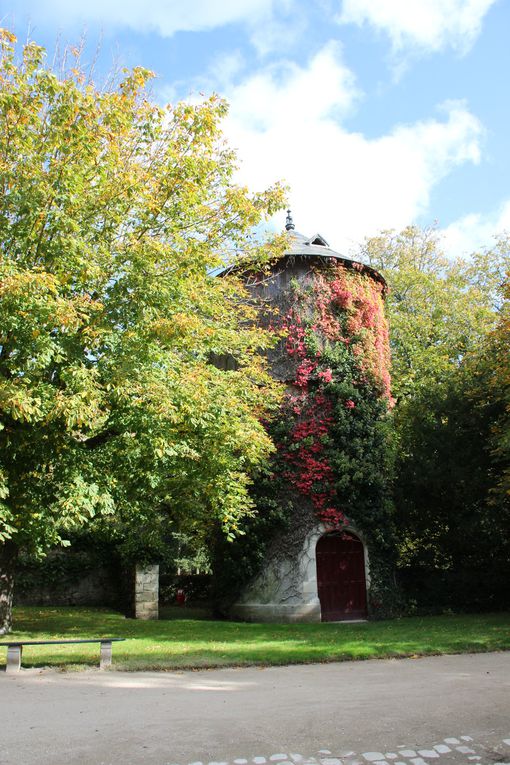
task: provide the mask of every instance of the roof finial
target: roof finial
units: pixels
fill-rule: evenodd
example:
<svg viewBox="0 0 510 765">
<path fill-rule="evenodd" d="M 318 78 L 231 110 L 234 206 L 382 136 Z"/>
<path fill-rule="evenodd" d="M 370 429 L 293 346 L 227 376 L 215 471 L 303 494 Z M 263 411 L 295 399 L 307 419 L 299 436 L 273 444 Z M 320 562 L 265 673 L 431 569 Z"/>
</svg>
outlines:
<svg viewBox="0 0 510 765">
<path fill-rule="evenodd" d="M 293 230 L 295 229 L 295 225 L 294 225 L 290 209 L 288 209 L 287 212 L 286 225 L 285 227 L 287 231 Z"/>
</svg>

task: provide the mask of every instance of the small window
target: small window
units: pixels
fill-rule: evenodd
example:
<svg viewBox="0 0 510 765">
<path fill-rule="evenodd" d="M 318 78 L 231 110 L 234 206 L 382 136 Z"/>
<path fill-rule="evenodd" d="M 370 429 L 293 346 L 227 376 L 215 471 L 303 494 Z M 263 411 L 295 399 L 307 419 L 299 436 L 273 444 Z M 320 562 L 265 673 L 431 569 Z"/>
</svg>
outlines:
<svg viewBox="0 0 510 765">
<path fill-rule="evenodd" d="M 308 241 L 307 244 L 327 247 L 329 246 L 326 240 L 319 234 L 317 234 L 317 235 Z"/>
</svg>

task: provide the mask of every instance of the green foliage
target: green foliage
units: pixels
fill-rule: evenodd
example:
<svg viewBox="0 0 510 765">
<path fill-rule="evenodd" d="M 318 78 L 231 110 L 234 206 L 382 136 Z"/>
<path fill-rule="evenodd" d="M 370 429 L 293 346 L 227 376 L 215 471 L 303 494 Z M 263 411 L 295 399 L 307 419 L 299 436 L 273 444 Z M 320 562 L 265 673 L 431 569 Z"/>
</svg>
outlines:
<svg viewBox="0 0 510 765">
<path fill-rule="evenodd" d="M 173 533 L 172 537 L 177 549 L 173 561 L 177 574 L 190 575 L 196 573 L 211 574 L 211 561 L 209 551 L 203 544 L 199 545 L 196 544 L 196 539 L 189 534 L 183 533 Z"/>
<path fill-rule="evenodd" d="M 423 229 L 408 227 L 399 233 L 388 231 L 365 242 L 359 254 L 387 279 L 390 288 L 385 302 L 390 327 L 390 343 L 392 355 L 392 394 L 398 402 L 415 397 L 443 380 L 457 369 L 464 356 L 481 342 L 495 321 L 493 305 L 497 269 L 483 275 L 481 269 L 491 261 L 479 253 L 478 260 L 468 263 L 448 259 L 442 251 L 438 234 L 435 229 Z"/>
<path fill-rule="evenodd" d="M 493 456 L 497 469 L 499 479 L 496 487 L 494 487 L 495 501 L 503 504 L 510 515 L 510 351 L 510 265 L 502 285 L 503 300 L 498 323 L 483 353 L 486 386 L 491 397 L 500 404 L 502 411 L 494 425 L 492 436 Z"/>
<path fill-rule="evenodd" d="M 506 607 L 509 603 L 507 588 L 502 585 L 510 560 L 510 516 L 501 503 L 491 502 L 492 490 L 497 480 L 497 470 L 491 452 L 492 429 L 502 409 L 496 401 L 487 399 L 486 389 L 480 399 L 471 371 L 463 367 L 456 378 L 446 386 L 436 388 L 427 399 L 421 397 L 412 411 L 407 411 L 398 421 L 401 449 L 398 462 L 398 480 L 395 485 L 397 517 L 401 538 L 401 566 L 411 591 L 417 589 L 425 605 L 431 606 L 426 590 L 417 584 L 430 573 L 436 583 L 435 605 L 471 609 Z"/>
<path fill-rule="evenodd" d="M 91 550 L 73 550 L 72 555 L 67 551 L 57 551 L 47 556 L 41 561 L 22 556 L 18 562 L 16 582 L 16 589 L 17 597 L 23 597 L 25 593 L 38 588 L 46 588 L 56 591 L 64 584 L 66 587 L 77 583 L 91 573 L 97 566 L 106 563 L 98 555 L 94 555 Z"/>
<path fill-rule="evenodd" d="M 13 36 L 3 30 L 0 36 L 0 185 L 0 536 L 23 548 L 41 553 L 93 519 L 102 518 L 114 535 L 135 528 L 148 557 L 157 554 L 157 536 L 170 518 L 180 528 L 190 521 L 206 530 L 216 521 L 228 535 L 235 534 L 241 519 L 253 510 L 248 491 L 251 471 L 265 460 L 273 447 L 258 418 L 276 404 L 277 392 L 264 367 L 263 353 L 274 339 L 253 325 L 253 311 L 237 278 L 211 279 L 210 270 L 242 250 L 247 262 L 264 262 L 279 252 L 280 242 L 265 244 L 253 239 L 252 228 L 283 201 L 279 187 L 254 195 L 234 184 L 235 156 L 225 145 L 219 128 L 227 106 L 215 96 L 196 105 L 184 104 L 162 109 L 149 102 L 145 89 L 153 74 L 140 68 L 127 72 L 116 88 L 98 90 L 77 67 L 59 77 L 45 65 L 43 48 L 27 43 L 18 64 Z M 222 371 L 209 362 L 213 354 L 228 354 L 236 360 L 236 370 Z M 139 554 L 132 532 L 132 555 Z"/>
<path fill-rule="evenodd" d="M 270 466 L 255 477 L 251 493 L 257 512 L 251 517 L 245 518 L 240 529 L 241 533 L 233 542 L 218 534 L 213 549 L 214 582 L 213 587 L 213 596 L 216 613 L 221 616 L 227 615 L 229 608 L 239 597 L 246 586 L 261 570 L 267 553 L 273 541 L 288 529 L 293 519 L 293 504 L 286 485 L 281 478 L 282 465 L 276 456 L 271 462 Z M 275 438 L 280 430 L 276 420 L 270 427 L 269 431 Z"/>
<path fill-rule="evenodd" d="M 382 270 L 391 288 L 387 299 L 392 353 L 392 388 L 397 400 L 394 416 L 397 449 L 395 488 L 396 519 L 399 532 L 401 578 L 410 596 L 425 608 L 457 607 L 470 608 L 506 607 L 509 597 L 501 584 L 510 564 L 510 525 L 508 503 L 501 493 L 504 457 L 500 449 L 497 432 L 504 432 L 504 384 L 498 370 L 508 369 L 508 338 L 504 338 L 503 278 L 509 264 L 508 243 L 500 237 L 495 248 L 474 254 L 468 261 L 445 259 L 436 231 L 409 228 L 398 234 L 389 231 L 366 243 L 364 252 L 374 266 Z"/>
<path fill-rule="evenodd" d="M 330 443 L 326 445 L 325 453 L 337 477 L 335 486 L 338 505 L 343 508 L 346 515 L 362 533 L 370 555 L 370 574 L 369 605 L 371 617 L 382 618 L 399 614 L 402 608 L 402 600 L 395 581 L 394 571 L 396 562 L 396 535 L 392 483 L 394 464 L 394 437 L 391 414 L 387 408 L 387 404 L 370 385 L 347 386 L 344 382 L 337 391 L 333 385 L 330 395 L 335 402 Z M 357 404 L 353 410 L 347 410 L 344 405 L 346 395 Z"/>
</svg>

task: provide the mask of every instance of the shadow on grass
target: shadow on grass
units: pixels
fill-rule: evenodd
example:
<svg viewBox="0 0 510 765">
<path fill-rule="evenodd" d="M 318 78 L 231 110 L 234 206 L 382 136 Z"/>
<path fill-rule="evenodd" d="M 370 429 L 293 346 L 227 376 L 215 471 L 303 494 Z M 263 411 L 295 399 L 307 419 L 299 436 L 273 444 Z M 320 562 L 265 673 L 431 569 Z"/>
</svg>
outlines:
<svg viewBox="0 0 510 765">
<path fill-rule="evenodd" d="M 121 614 L 105 609 L 26 607 L 16 609 L 13 638 L 27 640 L 109 636 L 126 638 L 125 642 L 114 645 L 114 669 L 167 669 L 229 666 L 270 665 L 431 655 L 436 654 L 506 650 L 510 648 L 510 614 L 456 615 L 406 618 L 386 622 L 305 624 L 261 624 L 205 620 L 194 618 L 177 618 L 174 611 L 171 619 L 147 622 L 127 619 Z M 23 666 L 82 664 L 88 666 L 98 665 L 98 646 L 70 646 L 25 647 Z M 182 616 L 191 616 L 182 609 Z"/>
</svg>

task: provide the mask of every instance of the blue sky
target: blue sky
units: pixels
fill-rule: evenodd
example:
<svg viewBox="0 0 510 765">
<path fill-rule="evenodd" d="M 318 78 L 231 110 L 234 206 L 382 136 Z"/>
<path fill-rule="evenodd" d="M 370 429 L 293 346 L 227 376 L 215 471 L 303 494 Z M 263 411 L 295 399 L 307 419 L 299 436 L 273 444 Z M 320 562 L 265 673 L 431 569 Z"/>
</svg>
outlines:
<svg viewBox="0 0 510 765">
<path fill-rule="evenodd" d="M 164 102 L 215 91 L 226 97 L 232 106 L 224 128 L 241 161 L 239 178 L 253 189 L 262 189 L 278 179 L 290 184 L 290 200 L 297 228 L 305 234 L 322 233 L 332 246 L 348 254 L 363 238 L 386 228 L 401 228 L 410 223 L 428 225 L 436 222 L 443 232 L 445 248 L 454 255 L 492 244 L 495 233 L 510 229 L 510 100 L 507 93 L 510 70 L 510 0 L 145 0 L 0 0 L 0 22 L 24 40 L 28 36 L 54 52 L 56 41 L 75 44 L 85 31 L 85 61 L 92 61 L 99 46 L 97 77 L 115 65 L 143 65 L 158 73 L 153 96 Z M 283 227 L 284 213 L 273 224 Z"/>
</svg>

